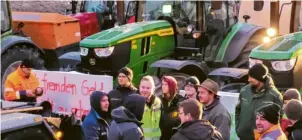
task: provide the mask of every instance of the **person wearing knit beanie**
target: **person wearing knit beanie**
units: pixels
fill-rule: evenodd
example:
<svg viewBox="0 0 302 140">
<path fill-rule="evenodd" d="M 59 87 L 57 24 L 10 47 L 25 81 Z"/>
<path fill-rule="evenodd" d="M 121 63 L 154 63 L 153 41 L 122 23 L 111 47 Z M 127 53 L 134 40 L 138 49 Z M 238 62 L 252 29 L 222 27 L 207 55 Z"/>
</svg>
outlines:
<svg viewBox="0 0 302 140">
<path fill-rule="evenodd" d="M 255 140 L 272 139 L 280 139 L 285 140 L 287 139 L 285 134 L 283 132 L 279 124 L 280 113 L 281 109 L 280 106 L 272 102 L 267 102 L 264 106 L 260 107 L 256 112 L 256 129 L 254 132 Z"/>
<path fill-rule="evenodd" d="M 263 85 L 265 84 L 268 77 L 268 69 L 265 65 L 258 63 L 256 64 L 252 67 L 249 69 L 248 74 L 249 78 L 248 76 L 248 82 L 249 82 L 252 89 L 252 90 L 257 91 L 259 91 L 262 87 L 263 89 Z"/>
<path fill-rule="evenodd" d="M 125 97 L 132 94 L 137 94 L 137 88 L 133 86 L 132 82 L 133 78 L 133 72 L 130 68 L 126 67 L 120 69 L 117 76 L 118 81 L 118 85 L 112 90 L 108 93 L 111 102 L 110 107 L 112 110 L 121 106 L 123 102 Z"/>
<path fill-rule="evenodd" d="M 289 120 L 291 121 L 292 125 L 286 129 L 286 131 L 288 134 L 288 139 L 291 140 L 302 140 L 302 105 L 301 101 L 296 99 L 291 99 L 285 107 L 285 112 Z"/>
<path fill-rule="evenodd" d="M 133 72 L 130 68 L 126 67 L 125 67 L 121 69 L 120 69 L 118 73 L 118 74 L 120 78 L 120 74 L 122 74 L 127 77 L 130 82 L 132 82 L 133 78 Z"/>
<path fill-rule="evenodd" d="M 265 102 L 272 102 L 276 104 L 280 107 L 280 114 L 283 114 L 283 99 L 282 95 L 279 90 L 275 87 L 274 82 L 272 78 L 269 74 L 268 68 L 265 65 L 257 63 L 249 69 L 248 74 L 248 80 L 249 84 L 243 87 L 240 91 L 239 96 L 239 100 L 235 110 L 236 117 L 235 121 L 236 129 L 237 134 L 240 139 L 249 140 L 255 140 L 255 133 L 253 133 L 256 120 L 255 113 L 257 110 L 265 105 Z M 280 119 L 282 117 L 279 115 Z M 268 121 L 265 122 L 269 123 Z"/>
<path fill-rule="evenodd" d="M 190 98 L 197 99 L 198 84 L 199 86 L 200 84 L 200 83 L 197 77 L 193 76 L 189 77 L 187 80 L 186 78 L 186 83 L 184 87 L 185 92 L 187 97 Z"/>
</svg>

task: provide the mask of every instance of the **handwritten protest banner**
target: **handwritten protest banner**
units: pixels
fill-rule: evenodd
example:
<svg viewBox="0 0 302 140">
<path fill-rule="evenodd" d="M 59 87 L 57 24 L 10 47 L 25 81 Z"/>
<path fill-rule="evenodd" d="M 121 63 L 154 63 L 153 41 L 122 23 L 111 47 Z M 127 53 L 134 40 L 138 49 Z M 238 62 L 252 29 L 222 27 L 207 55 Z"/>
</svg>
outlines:
<svg viewBox="0 0 302 140">
<path fill-rule="evenodd" d="M 113 76 L 97 75 L 90 75 L 78 73 L 69 72 L 51 71 L 42 71 L 36 70 L 32 72 L 34 72 L 38 78 L 40 83 L 40 86 L 44 88 L 44 92 L 42 96 L 37 98 L 38 103 L 39 102 L 47 100 L 52 104 L 54 112 L 69 113 L 74 112 L 77 108 L 77 117 L 81 117 L 83 114 L 87 115 L 90 109 L 90 96 L 93 91 L 98 90 L 108 93 L 113 87 Z"/>
<path fill-rule="evenodd" d="M 231 130 L 230 134 L 231 136 L 230 140 L 239 140 L 239 137 L 238 139 L 237 134 L 235 130 L 235 108 L 238 101 L 239 95 L 239 93 L 220 92 L 218 92 L 219 97 L 220 95 L 220 100 L 224 107 L 227 109 L 231 116 Z"/>
</svg>

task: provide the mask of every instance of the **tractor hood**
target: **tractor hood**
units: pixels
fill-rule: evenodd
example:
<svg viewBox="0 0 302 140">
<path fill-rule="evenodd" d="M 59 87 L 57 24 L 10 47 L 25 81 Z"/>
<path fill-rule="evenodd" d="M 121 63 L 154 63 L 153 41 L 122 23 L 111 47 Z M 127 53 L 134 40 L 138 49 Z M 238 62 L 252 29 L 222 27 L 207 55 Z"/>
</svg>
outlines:
<svg viewBox="0 0 302 140">
<path fill-rule="evenodd" d="M 96 34 L 90 36 L 81 41 L 80 44 L 81 47 L 94 48 L 106 47 L 114 45 L 120 43 L 132 40 L 143 37 L 149 35 L 158 34 L 159 36 L 172 35 L 174 34 L 171 24 L 169 22 L 162 20 L 158 20 L 156 21 L 150 21 L 133 23 L 120 26 L 106 30 L 100 32 Z"/>
<path fill-rule="evenodd" d="M 293 58 L 294 58 L 299 55 L 302 55 L 302 32 L 298 32 L 294 33 L 282 36 L 274 39 L 267 43 L 261 45 L 252 50 L 252 51 L 249 57 L 252 58 L 260 59 L 265 60 L 287 60 Z"/>
</svg>

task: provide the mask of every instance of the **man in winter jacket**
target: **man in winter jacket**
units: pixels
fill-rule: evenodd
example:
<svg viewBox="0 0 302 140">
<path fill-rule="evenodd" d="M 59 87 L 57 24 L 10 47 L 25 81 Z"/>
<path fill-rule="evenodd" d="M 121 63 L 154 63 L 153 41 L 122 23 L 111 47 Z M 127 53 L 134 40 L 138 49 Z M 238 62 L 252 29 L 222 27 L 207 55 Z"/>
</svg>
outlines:
<svg viewBox="0 0 302 140">
<path fill-rule="evenodd" d="M 207 120 L 216 127 L 221 134 L 224 139 L 225 140 L 229 140 L 230 138 L 231 118 L 229 113 L 226 108 L 222 105 L 220 101 L 220 97 L 217 94 L 219 89 L 219 85 L 214 81 L 209 79 L 206 79 L 199 87 L 198 89 L 199 93 L 199 101 L 204 105 L 203 110 L 203 115 L 202 119 Z"/>
<path fill-rule="evenodd" d="M 110 107 L 112 110 L 117 108 L 122 105 L 124 98 L 129 95 L 135 93 L 137 93 L 137 89 L 133 86 L 132 81 L 133 77 L 133 73 L 131 69 L 127 67 L 123 67 L 118 73 L 118 84 L 116 88 L 112 90 L 108 93 L 111 101 L 110 102 Z"/>
<path fill-rule="evenodd" d="M 142 123 L 141 122 L 144 112 L 145 98 L 142 96 L 137 94 L 133 94 L 126 97 L 122 106 L 119 107 L 112 111 L 111 115 L 113 120 L 110 127 L 109 128 L 109 135 L 108 139 L 111 140 L 143 140 L 144 138 L 143 131 L 141 127 Z"/>
<path fill-rule="evenodd" d="M 37 78 L 34 73 L 30 72 L 34 66 L 30 60 L 26 59 L 21 62 L 21 63 L 17 70 L 7 76 L 7 79 L 5 80 L 4 91 L 4 96 L 5 100 L 12 101 L 32 102 L 36 102 L 36 98 L 37 96 L 41 96 L 43 92 L 43 89 L 39 87 L 39 82 Z"/>
<path fill-rule="evenodd" d="M 141 79 L 140 83 L 139 90 L 140 95 L 144 96 L 146 100 L 145 109 L 144 115 L 142 121 L 143 125 L 142 126 L 144 133 L 144 137 L 147 139 L 158 140 L 160 139 L 161 133 L 159 126 L 161 111 L 161 100 L 154 94 L 155 86 L 153 78 L 150 76 L 145 76 Z"/>
<path fill-rule="evenodd" d="M 91 94 L 90 99 L 90 103 L 91 107 L 90 111 L 84 121 L 82 125 L 82 129 L 84 133 L 84 139 L 87 140 L 107 140 L 108 138 L 108 131 L 110 120 L 109 103 L 109 99 L 107 94 L 103 92 L 99 91 L 95 91 Z"/>
<path fill-rule="evenodd" d="M 286 130 L 288 133 L 288 139 L 291 140 L 302 140 L 302 105 L 301 101 L 296 99 L 291 99 L 293 100 L 289 101 L 284 110 L 287 117 L 291 122 L 293 125 L 287 128 Z"/>
<path fill-rule="evenodd" d="M 254 130 L 254 132 L 255 140 L 287 140 L 286 136 L 283 132 L 280 125 L 280 113 L 281 109 L 280 106 L 274 103 L 270 102 L 265 102 L 266 104 L 257 110 L 256 115 L 256 130 Z"/>
<path fill-rule="evenodd" d="M 187 99 L 180 104 L 179 109 L 179 117 L 181 121 L 181 124 L 176 133 L 172 136 L 171 140 L 221 140 L 223 139 L 219 131 L 213 126 L 212 126 L 210 122 L 201 119 L 202 117 L 202 105 L 195 99 Z"/>
<path fill-rule="evenodd" d="M 250 68 L 248 73 L 249 77 L 248 80 L 250 84 L 242 88 L 240 92 L 238 105 L 236 105 L 235 114 L 235 120 L 236 130 L 237 134 L 240 139 L 249 140 L 254 140 L 254 135 L 253 131 L 256 127 L 255 120 L 256 120 L 256 116 L 254 115 L 255 111 L 264 105 L 264 102 L 272 102 L 277 104 L 282 108 L 283 108 L 282 99 L 283 101 L 282 96 L 280 92 L 278 91 L 274 85 L 272 78 L 268 76 L 268 69 L 265 65 L 261 64 L 255 64 L 254 66 Z"/>
</svg>

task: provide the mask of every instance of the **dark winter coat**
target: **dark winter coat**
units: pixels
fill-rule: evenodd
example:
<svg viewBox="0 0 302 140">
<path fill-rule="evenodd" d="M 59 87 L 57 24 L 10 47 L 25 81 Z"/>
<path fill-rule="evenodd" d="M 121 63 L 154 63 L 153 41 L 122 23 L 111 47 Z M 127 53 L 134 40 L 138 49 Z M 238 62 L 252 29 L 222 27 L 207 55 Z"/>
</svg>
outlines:
<svg viewBox="0 0 302 140">
<path fill-rule="evenodd" d="M 178 116 L 178 104 L 184 100 L 186 99 L 177 93 L 175 96 L 170 102 L 166 100 L 163 96 L 160 96 L 160 98 L 162 102 L 161 112 L 160 123 L 161 134 L 162 134 L 160 139 L 163 140 L 170 140 L 170 139 L 175 132 L 171 129 L 180 125 L 180 120 Z"/>
<path fill-rule="evenodd" d="M 132 113 L 126 108 L 122 106 L 112 111 L 112 118 L 113 120 L 110 127 L 109 128 L 109 135 L 108 139 L 111 140 L 142 140 L 144 139 L 143 134 L 143 132 L 141 128 L 142 123 L 136 119 L 135 115 Z"/>
<path fill-rule="evenodd" d="M 240 139 L 249 140 L 254 140 L 254 135 L 253 131 L 256 127 L 256 113 L 255 115 L 256 110 L 266 104 L 264 103 L 267 102 L 273 102 L 277 104 L 282 108 L 283 108 L 283 99 L 281 94 L 276 88 L 273 83 L 272 78 L 268 77 L 265 82 L 264 86 L 259 92 L 255 92 L 251 87 L 252 86 L 248 85 L 242 88 L 240 92 L 238 105 L 236 105 L 235 114 L 235 118 L 236 130 L 237 134 Z"/>
<path fill-rule="evenodd" d="M 176 133 L 172 136 L 171 140 L 223 140 L 222 136 L 221 135 L 214 126 L 211 125 L 211 123 L 205 120 L 195 120 L 197 121 L 193 121 L 187 122 L 181 125 L 178 129 Z"/>
<path fill-rule="evenodd" d="M 110 98 L 110 108 L 113 110 L 121 106 L 123 102 L 125 97 L 134 93 L 137 93 L 137 89 L 133 86 L 132 85 L 129 87 L 124 87 L 118 86 L 114 89 L 109 92 L 108 94 Z"/>
<path fill-rule="evenodd" d="M 225 107 L 220 103 L 220 99 L 219 97 L 214 99 L 213 103 L 208 106 L 205 106 L 203 109 L 203 119 L 208 121 L 217 128 L 220 133 L 221 133 L 224 140 L 229 140 L 230 138 L 231 121 L 231 117 L 229 113 Z"/>
<path fill-rule="evenodd" d="M 288 140 L 302 140 L 302 120 L 300 120 L 296 122 L 293 126 L 289 127 L 286 129 L 289 135 L 288 136 Z"/>
<path fill-rule="evenodd" d="M 87 140 L 107 140 L 108 136 L 108 130 L 109 126 L 108 122 L 110 114 L 109 112 L 105 112 L 101 111 L 100 103 L 101 99 L 105 96 L 108 96 L 104 93 L 99 91 L 94 91 L 99 93 L 97 94 L 95 94 L 93 93 L 90 98 L 91 109 L 87 116 L 86 116 L 84 121 L 82 125 L 82 129 L 84 133 L 84 139 Z"/>
</svg>

